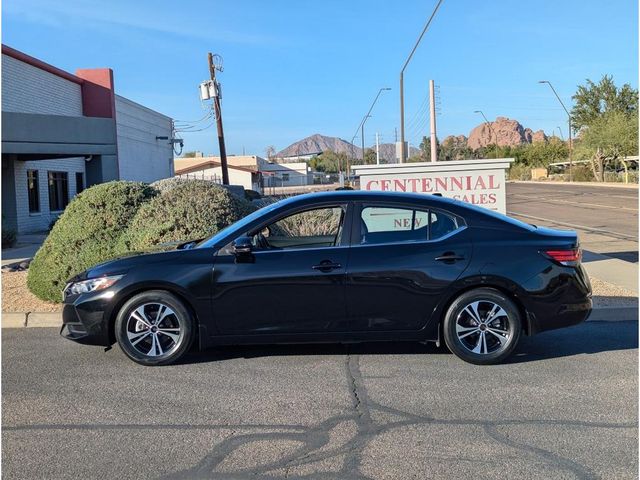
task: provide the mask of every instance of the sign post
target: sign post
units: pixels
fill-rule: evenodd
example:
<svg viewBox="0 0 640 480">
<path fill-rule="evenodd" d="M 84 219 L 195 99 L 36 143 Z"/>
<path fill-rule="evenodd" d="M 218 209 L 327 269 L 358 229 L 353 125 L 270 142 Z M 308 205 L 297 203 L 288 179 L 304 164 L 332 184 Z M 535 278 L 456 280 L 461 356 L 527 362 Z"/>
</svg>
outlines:
<svg viewBox="0 0 640 480">
<path fill-rule="evenodd" d="M 449 197 L 506 214 L 506 196 L 505 173 L 515 159 L 494 159 L 430 162 L 408 163 L 377 165 L 361 165 L 353 166 L 354 174 L 360 177 L 360 190 L 406 192 L 431 194 L 438 193 L 445 197 Z"/>
</svg>

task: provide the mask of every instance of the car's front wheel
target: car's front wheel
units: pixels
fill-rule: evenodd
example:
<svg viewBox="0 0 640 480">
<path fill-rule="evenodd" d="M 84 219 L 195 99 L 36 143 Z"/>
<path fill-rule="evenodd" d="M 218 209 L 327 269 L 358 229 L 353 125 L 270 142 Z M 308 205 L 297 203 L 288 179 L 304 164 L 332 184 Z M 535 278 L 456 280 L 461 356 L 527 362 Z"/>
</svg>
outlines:
<svg viewBox="0 0 640 480">
<path fill-rule="evenodd" d="M 474 364 L 483 365 L 499 363 L 507 358 L 513 351 L 517 345 L 522 331 L 522 324 L 519 310 L 512 300 L 498 290 L 487 288 L 478 288 L 464 293 L 453 302 L 447 311 L 444 321 L 444 333 L 445 341 L 449 349 L 461 359 Z"/>
<path fill-rule="evenodd" d="M 115 335 L 118 343 L 123 352 L 131 359 L 140 364 L 150 366 L 170 364 L 178 360 L 191 346 L 194 335 L 194 323 L 192 317 L 182 301 L 173 295 L 165 291 L 154 290 L 141 293 L 134 296 L 123 305 L 118 313 L 115 324 Z"/>
</svg>

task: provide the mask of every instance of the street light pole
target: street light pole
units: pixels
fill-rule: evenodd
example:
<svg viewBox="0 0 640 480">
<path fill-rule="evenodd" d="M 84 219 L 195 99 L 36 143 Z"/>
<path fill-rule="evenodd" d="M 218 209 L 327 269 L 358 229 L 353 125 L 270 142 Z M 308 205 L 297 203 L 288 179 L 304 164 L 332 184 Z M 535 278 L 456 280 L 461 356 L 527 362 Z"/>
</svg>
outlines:
<svg viewBox="0 0 640 480">
<path fill-rule="evenodd" d="M 371 113 L 379 97 L 383 91 L 388 91 L 392 89 L 388 87 L 380 88 L 368 112 L 363 118 L 354 135 L 352 138 L 351 143 L 353 143 L 357 135 L 359 130 L 361 131 L 362 159 L 364 165 L 365 151 L 365 144 L 364 129 L 364 125 L 369 117 L 371 117 Z M 347 176 L 349 173 L 347 170 Z"/>
<path fill-rule="evenodd" d="M 571 116 L 569 112 L 557 93 L 550 81 L 542 80 L 537 83 L 544 84 L 548 84 L 552 90 L 554 94 L 566 113 L 568 117 L 568 125 L 569 131 L 568 135 L 569 141 L 569 181 L 572 182 L 572 164 L 573 166 L 572 157 L 572 127 Z"/>
<path fill-rule="evenodd" d="M 477 110 L 473 112 L 476 113 L 480 113 L 485 121 L 489 129 L 490 135 L 491 136 L 495 136 L 495 153 L 497 159 L 498 157 L 498 139 L 497 134 L 495 134 L 490 123 L 482 111 L 478 110 Z"/>
<path fill-rule="evenodd" d="M 428 29 L 433 19 L 443 0 L 439 0 L 421 33 L 400 72 L 400 80 L 399 84 L 400 88 L 400 127 L 401 131 L 400 140 L 401 144 L 400 149 L 400 163 L 404 163 L 406 158 L 404 144 L 405 138 L 404 133 L 404 91 L 403 84 L 404 72 L 416 50 L 421 40 Z"/>
</svg>

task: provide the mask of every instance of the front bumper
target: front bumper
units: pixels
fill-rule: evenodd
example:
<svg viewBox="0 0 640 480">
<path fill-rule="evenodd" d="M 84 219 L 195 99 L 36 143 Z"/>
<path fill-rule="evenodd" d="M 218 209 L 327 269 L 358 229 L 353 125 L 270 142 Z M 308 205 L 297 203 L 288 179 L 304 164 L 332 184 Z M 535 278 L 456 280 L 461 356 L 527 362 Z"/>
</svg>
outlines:
<svg viewBox="0 0 640 480">
<path fill-rule="evenodd" d="M 113 344 L 109 321 L 110 317 L 110 304 L 105 297 L 102 291 L 99 295 L 92 294 L 80 295 L 70 300 L 65 299 L 65 303 L 62 316 L 63 320 L 63 324 L 60 333 L 63 337 L 79 343 L 91 345 L 109 346 Z"/>
</svg>

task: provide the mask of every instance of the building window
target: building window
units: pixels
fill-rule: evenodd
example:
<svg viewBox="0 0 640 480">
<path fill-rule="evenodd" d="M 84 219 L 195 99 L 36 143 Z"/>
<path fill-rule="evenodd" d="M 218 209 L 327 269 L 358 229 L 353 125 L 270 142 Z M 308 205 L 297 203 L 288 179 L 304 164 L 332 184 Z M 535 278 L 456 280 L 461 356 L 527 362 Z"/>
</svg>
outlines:
<svg viewBox="0 0 640 480">
<path fill-rule="evenodd" d="M 81 172 L 76 172 L 75 176 L 76 184 L 76 194 L 77 194 L 81 193 L 84 189 L 84 184 L 83 173 Z"/>
<path fill-rule="evenodd" d="M 40 212 L 39 187 L 38 176 L 38 170 L 27 170 L 28 190 L 29 213 L 35 213 Z"/>
<path fill-rule="evenodd" d="M 68 203 L 68 172 L 48 172 L 48 181 L 49 195 L 50 211 L 60 211 L 64 209 Z"/>
<path fill-rule="evenodd" d="M 282 177 L 283 182 L 288 182 L 290 179 L 290 177 L 288 173 L 284 173 L 283 172 Z"/>
</svg>

